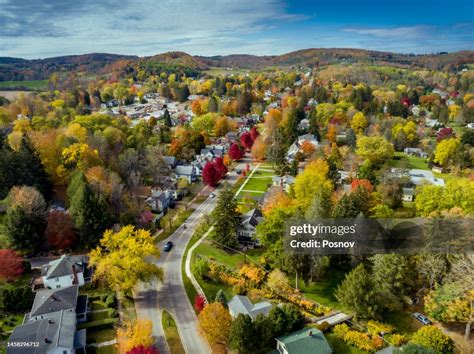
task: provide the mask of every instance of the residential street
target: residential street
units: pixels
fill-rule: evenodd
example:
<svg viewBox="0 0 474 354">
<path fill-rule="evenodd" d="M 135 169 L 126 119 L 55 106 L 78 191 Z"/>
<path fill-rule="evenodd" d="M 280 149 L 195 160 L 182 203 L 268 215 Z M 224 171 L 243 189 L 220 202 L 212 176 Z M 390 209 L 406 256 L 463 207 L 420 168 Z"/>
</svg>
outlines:
<svg viewBox="0 0 474 354">
<path fill-rule="evenodd" d="M 172 241 L 174 246 L 170 252 L 163 252 L 156 264 L 163 268 L 164 274 L 164 281 L 162 282 L 140 285 L 135 295 L 135 302 L 138 318 L 149 319 L 153 321 L 153 332 L 156 337 L 156 342 L 160 353 L 169 353 L 161 324 L 161 312 L 164 308 L 174 317 L 184 347 L 187 353 L 198 354 L 211 352 L 206 339 L 199 333 L 198 322 L 193 307 L 188 298 L 183 283 L 181 269 L 185 249 L 196 228 L 200 222 L 201 216 L 210 214 L 216 205 L 217 199 L 208 197 L 191 215 L 186 222 L 186 228 L 180 227 L 168 238 L 159 243 L 158 247 L 163 251 L 163 245 L 168 241 Z M 237 178 L 236 172 L 230 172 L 225 181 L 233 186 Z M 235 168 L 243 168 L 248 161 L 244 160 Z"/>
</svg>

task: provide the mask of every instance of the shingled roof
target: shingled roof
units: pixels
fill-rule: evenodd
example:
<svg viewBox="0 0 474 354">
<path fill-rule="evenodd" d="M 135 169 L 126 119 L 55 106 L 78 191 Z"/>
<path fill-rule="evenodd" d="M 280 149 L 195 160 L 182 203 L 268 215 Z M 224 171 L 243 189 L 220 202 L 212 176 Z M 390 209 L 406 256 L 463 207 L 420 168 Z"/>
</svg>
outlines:
<svg viewBox="0 0 474 354">
<path fill-rule="evenodd" d="M 73 274 L 74 272 L 73 268 L 75 267 L 76 272 L 83 272 L 84 267 L 82 262 L 77 261 L 73 257 L 66 255 L 62 255 L 59 259 L 49 262 L 49 264 L 44 267 L 43 266 L 42 275 L 47 277 L 47 279 L 56 278 Z"/>
<path fill-rule="evenodd" d="M 43 290 L 37 292 L 34 301 L 31 311 L 29 314 L 29 318 L 52 313 L 64 310 L 72 309 L 75 310 L 76 308 L 78 296 L 78 284 L 64 288 Z"/>
</svg>

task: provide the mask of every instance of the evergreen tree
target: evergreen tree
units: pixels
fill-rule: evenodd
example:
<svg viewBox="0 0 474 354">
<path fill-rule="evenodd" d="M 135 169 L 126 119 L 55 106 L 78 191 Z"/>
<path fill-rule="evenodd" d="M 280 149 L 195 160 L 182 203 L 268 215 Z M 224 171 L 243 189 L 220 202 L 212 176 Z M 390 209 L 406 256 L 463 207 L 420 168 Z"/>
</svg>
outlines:
<svg viewBox="0 0 474 354">
<path fill-rule="evenodd" d="M 217 293 L 215 297 L 215 302 L 219 302 L 223 304 L 223 306 L 227 308 L 227 300 L 225 295 L 222 289 L 220 289 Z"/>
<path fill-rule="evenodd" d="M 217 205 L 212 214 L 214 222 L 214 239 L 219 243 L 225 246 L 232 247 L 237 246 L 237 236 L 236 229 L 240 222 L 240 214 L 237 209 L 237 204 L 231 188 L 226 184 L 224 188 L 219 194 Z"/>
<path fill-rule="evenodd" d="M 24 186 L 22 187 L 14 187 L 9 194 L 9 205 L 7 212 L 5 226 L 5 233 L 7 237 L 12 244 L 14 249 L 36 252 L 40 250 L 45 240 L 44 234 L 46 229 L 47 223 L 46 219 L 47 215 L 47 205 L 42 195 L 34 188 Z"/>
<path fill-rule="evenodd" d="M 164 116 L 163 115 L 164 121 L 164 125 L 167 127 L 172 127 L 172 122 L 170 114 L 168 110 L 169 109 L 165 109 Z"/>
<path fill-rule="evenodd" d="M 256 333 L 252 319 L 249 315 L 239 314 L 232 323 L 229 336 L 230 348 L 234 350 L 240 354 L 257 354 L 262 352 L 259 349 L 259 343 L 260 339 L 258 333 Z"/>
<path fill-rule="evenodd" d="M 355 311 L 358 317 L 365 318 L 373 318 L 377 316 L 380 311 L 378 294 L 374 289 L 374 285 L 370 275 L 363 264 L 360 264 L 348 274 L 346 276 L 343 282 L 338 287 L 335 292 L 335 296 L 341 304 Z"/>
<path fill-rule="evenodd" d="M 215 96 L 211 96 L 209 100 L 208 107 L 208 112 L 210 112 L 214 113 L 218 112 L 218 108 L 219 109 L 217 100 Z"/>
<path fill-rule="evenodd" d="M 104 231 L 111 226 L 112 222 L 107 210 L 107 204 L 103 198 L 95 196 L 87 182 L 83 173 L 81 172 L 75 175 L 68 188 L 68 192 L 70 209 L 69 209 L 79 236 L 79 243 L 84 247 L 90 248 L 96 245 L 101 237 Z"/>
<path fill-rule="evenodd" d="M 351 147 L 355 147 L 356 145 L 357 140 L 356 135 L 353 129 L 351 128 L 347 130 L 346 135 L 346 144 Z"/>
<path fill-rule="evenodd" d="M 21 185 L 32 186 L 38 189 L 45 198 L 49 200 L 51 196 L 52 187 L 44 168 L 39 157 L 28 138 L 24 137 L 18 152 L 12 150 L 5 142 L 0 151 L 0 199 L 4 199 L 14 185 Z"/>
</svg>

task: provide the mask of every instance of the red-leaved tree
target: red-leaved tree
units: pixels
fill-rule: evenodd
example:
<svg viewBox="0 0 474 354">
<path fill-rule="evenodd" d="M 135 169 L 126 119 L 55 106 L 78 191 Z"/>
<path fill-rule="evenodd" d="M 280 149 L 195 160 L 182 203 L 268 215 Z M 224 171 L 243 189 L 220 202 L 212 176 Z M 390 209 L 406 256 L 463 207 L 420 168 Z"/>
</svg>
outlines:
<svg viewBox="0 0 474 354">
<path fill-rule="evenodd" d="M 214 163 L 216 167 L 220 172 L 222 177 L 226 175 L 228 171 L 227 167 L 225 166 L 224 161 L 222 157 L 216 157 L 214 161 Z"/>
<path fill-rule="evenodd" d="M 203 296 L 201 295 L 196 295 L 195 300 L 194 306 L 197 311 L 200 312 L 204 309 L 205 305 L 205 300 Z"/>
<path fill-rule="evenodd" d="M 245 154 L 244 150 L 242 150 L 238 144 L 235 143 L 231 145 L 229 150 L 228 153 L 229 157 L 233 160 L 240 160 Z"/>
<path fill-rule="evenodd" d="M 244 132 L 240 137 L 240 142 L 243 147 L 250 150 L 254 142 L 254 140 L 249 132 Z"/>
<path fill-rule="evenodd" d="M 373 191 L 373 186 L 371 182 L 369 180 L 365 179 L 354 179 L 351 184 L 351 190 L 356 191 L 359 186 L 364 188 L 369 193 Z"/>
<path fill-rule="evenodd" d="M 253 126 L 250 131 L 250 134 L 253 140 L 255 141 L 260 134 L 259 131 L 258 131 L 256 126 Z"/>
<path fill-rule="evenodd" d="M 70 249 L 75 245 L 76 239 L 73 222 L 71 217 L 69 214 L 56 210 L 49 213 L 47 221 L 48 222 L 46 232 L 47 239 L 49 245 L 57 249 L 65 250 Z"/>
<path fill-rule="evenodd" d="M 7 281 L 11 281 L 16 279 L 23 273 L 24 269 L 23 259 L 15 251 L 8 249 L 0 249 L 0 279 L 3 279 Z"/>
<path fill-rule="evenodd" d="M 454 132 L 452 128 L 448 127 L 445 127 L 445 128 L 440 129 L 437 134 L 437 142 L 439 142 L 442 140 L 450 138 L 454 136 Z"/>
<path fill-rule="evenodd" d="M 159 352 L 156 348 L 151 346 L 147 347 L 140 345 L 127 352 L 127 354 L 159 354 Z"/>
<path fill-rule="evenodd" d="M 203 169 L 202 176 L 204 182 L 208 185 L 212 187 L 215 187 L 218 183 L 222 177 L 222 175 L 220 171 L 214 162 L 207 162 Z"/>
</svg>

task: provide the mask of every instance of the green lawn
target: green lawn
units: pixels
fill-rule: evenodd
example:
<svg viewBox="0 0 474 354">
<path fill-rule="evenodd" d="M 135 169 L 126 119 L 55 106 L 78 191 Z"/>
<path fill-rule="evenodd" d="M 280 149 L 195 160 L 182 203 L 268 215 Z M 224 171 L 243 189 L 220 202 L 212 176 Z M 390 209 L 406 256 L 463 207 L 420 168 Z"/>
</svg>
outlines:
<svg viewBox="0 0 474 354">
<path fill-rule="evenodd" d="M 209 69 L 204 71 L 205 74 L 216 77 L 217 76 L 227 76 L 232 74 L 235 75 L 242 75 L 250 73 L 250 70 L 246 69 L 240 69 L 238 68 L 234 69 L 230 69 L 219 67 L 212 67 Z"/>
<path fill-rule="evenodd" d="M 90 315 L 90 321 L 92 322 L 102 320 L 110 317 L 107 310 L 102 312 L 98 312 L 92 313 Z"/>
<path fill-rule="evenodd" d="M 272 182 L 272 178 L 271 177 L 265 178 L 254 178 L 252 177 L 248 179 L 246 184 L 244 185 L 243 190 L 258 191 L 266 192 Z"/>
<path fill-rule="evenodd" d="M 114 329 L 112 328 L 108 328 L 110 329 L 96 329 L 98 330 L 91 329 L 87 329 L 87 344 L 96 343 L 100 343 L 112 340 L 116 338 L 116 333 Z"/>
<path fill-rule="evenodd" d="M 162 319 L 162 323 L 165 336 L 171 353 L 176 354 L 184 354 L 185 352 L 184 348 L 180 339 L 176 324 L 172 316 L 165 310 L 163 310 Z"/>
<path fill-rule="evenodd" d="M 197 279 L 207 298 L 209 302 L 213 302 L 215 298 L 217 293 L 221 290 L 223 291 L 225 296 L 227 300 L 230 300 L 235 294 L 233 293 L 232 286 L 223 283 L 210 281 L 206 281 L 199 279 Z M 194 299 L 193 301 L 193 307 L 194 305 Z"/>
<path fill-rule="evenodd" d="M 319 280 L 307 285 L 303 282 L 299 280 L 299 288 L 307 298 L 312 300 L 322 305 L 330 307 L 336 309 L 343 310 L 338 302 L 334 296 L 334 292 L 338 285 L 343 281 L 345 274 L 343 271 L 336 269 L 329 268 L 324 276 Z M 293 276 L 290 280 L 291 285 L 295 287 L 295 279 Z"/>
<path fill-rule="evenodd" d="M 342 340 L 332 333 L 326 333 L 325 336 L 331 346 L 332 346 L 334 354 L 364 354 L 369 352 L 367 352 L 362 350 L 351 346 L 347 344 Z"/>
<path fill-rule="evenodd" d="M 200 256 L 217 262 L 225 265 L 236 270 L 238 266 L 244 262 L 244 255 L 239 253 L 230 253 L 224 250 L 217 248 L 211 244 L 207 241 L 204 241 L 197 247 L 194 253 L 195 256 L 199 255 Z M 264 248 L 255 248 L 247 251 L 247 256 L 253 260 L 258 262 L 259 258 L 264 252 Z"/>
<path fill-rule="evenodd" d="M 20 89 L 39 90 L 43 90 L 47 88 L 48 80 L 33 80 L 31 81 L 6 81 L 0 82 L 0 89 L 4 88 L 13 89 Z"/>
<path fill-rule="evenodd" d="M 403 168 L 416 169 L 429 170 L 428 163 L 426 159 L 414 156 L 408 155 L 402 152 L 395 152 L 394 160 L 393 158 L 389 163 L 390 167 Z"/>
</svg>

